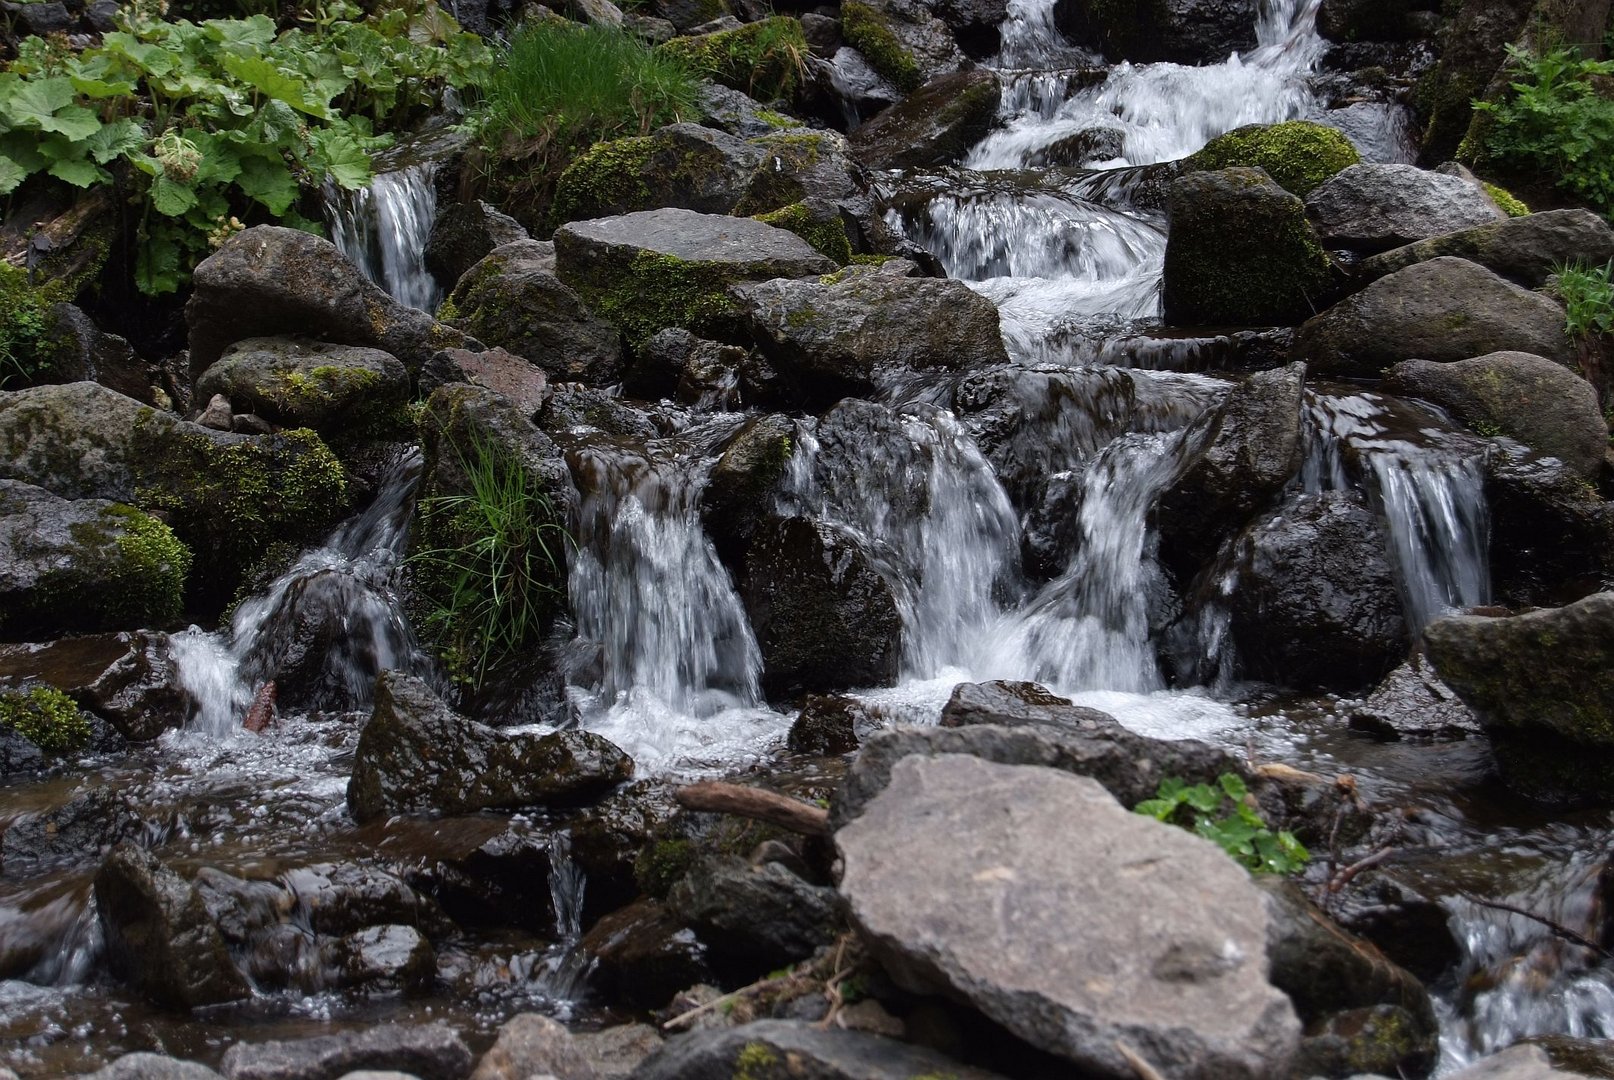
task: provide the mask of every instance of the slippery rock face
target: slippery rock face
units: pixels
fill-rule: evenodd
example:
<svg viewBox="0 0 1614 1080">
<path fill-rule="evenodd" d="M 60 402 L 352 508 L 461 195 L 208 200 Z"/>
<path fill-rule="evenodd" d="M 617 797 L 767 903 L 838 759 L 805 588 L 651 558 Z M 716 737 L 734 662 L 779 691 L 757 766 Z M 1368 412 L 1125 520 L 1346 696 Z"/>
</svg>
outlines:
<svg viewBox="0 0 1614 1080">
<path fill-rule="evenodd" d="M 218 393 L 226 396 L 235 412 L 250 412 L 281 426 L 311 428 L 329 433 L 356 430 L 394 416 L 410 398 L 410 376 L 400 361 L 381 350 L 280 337 L 250 339 L 233 344 L 196 382 L 197 400 L 208 400 Z"/>
<path fill-rule="evenodd" d="M 845 867 L 840 887 L 854 922 L 893 979 L 909 989 L 957 996 L 1034 1046 L 1072 1061 L 1089 1074 L 1120 1080 L 1137 1076 L 1122 1045 L 1170 1080 L 1282 1076 L 1296 1046 L 1300 1027 L 1287 998 L 1267 981 L 1267 916 L 1262 897 L 1245 872 L 1207 841 L 1125 810 L 1097 782 L 1048 769 L 1003 766 L 960 755 L 898 761 L 889 787 L 834 837 Z"/>
<path fill-rule="evenodd" d="M 362 822 L 390 814 L 438 811 L 450 814 L 580 802 L 601 794 L 632 776 L 632 760 L 601 736 L 580 732 L 507 734 L 456 715 L 419 679 L 396 672 L 385 672 L 377 681 L 375 710 L 360 736 L 347 801 L 355 819 Z"/>
<path fill-rule="evenodd" d="M 739 1078 L 786 1076 L 810 1077 L 814 1080 L 918 1080 L 923 1077 L 946 1077 L 952 1080 L 994 1080 L 995 1074 L 961 1065 L 935 1051 L 874 1035 L 794 1021 L 766 1020 L 735 1027 L 692 1031 L 671 1040 L 643 1062 L 633 1075 L 638 1080 L 735 1080 Z"/>
<path fill-rule="evenodd" d="M 1600 473 L 1608 443 L 1608 428 L 1592 385 L 1566 367 L 1545 358 L 1521 352 L 1501 352 L 1445 364 L 1413 359 L 1394 366 L 1386 374 L 1386 388 L 1422 398 L 1448 410 L 1456 419 L 1484 434 L 1503 434 L 1540 453 L 1559 458 L 1579 476 L 1593 481 Z"/>
<path fill-rule="evenodd" d="M 1055 22 L 1063 34 L 1079 45 L 1097 46 L 1111 63 L 1126 60 L 1136 63 L 1169 62 L 1193 64 L 1221 61 L 1234 51 L 1249 51 L 1256 43 L 1254 28 L 1258 14 L 1257 0 L 1164 0 L 1146 5 L 1112 5 L 1099 0 L 1060 0 L 1055 7 Z"/>
<path fill-rule="evenodd" d="M 1411 358 L 1435 362 L 1453 362 L 1500 351 L 1526 351 L 1569 366 L 1575 359 L 1575 350 L 1565 334 L 1563 309 L 1552 300 L 1509 283 L 1483 267 L 1460 258 L 1438 257 L 1383 277 L 1300 326 L 1291 351 L 1292 358 L 1306 361 L 1312 373 L 1377 378 L 1386 366 Z"/>
<path fill-rule="evenodd" d="M 1465 179 L 1401 164 L 1359 164 L 1348 167 L 1322 183 L 1306 199 L 1306 211 L 1326 246 L 1365 252 L 1381 252 L 1416 241 L 1507 219 L 1480 186 Z"/>
<path fill-rule="evenodd" d="M 901 102 L 885 110 L 856 129 L 850 137 L 855 154 L 870 168 L 893 169 L 956 164 L 966 152 L 989 131 L 995 120 L 1002 88 L 999 76 L 988 68 L 980 68 L 944 76 L 925 84 Z"/>
<path fill-rule="evenodd" d="M 1357 266 L 1357 274 L 1370 281 L 1434 258 L 1455 257 L 1472 261 L 1519 285 L 1533 289 L 1545 284 L 1558 267 L 1582 260 L 1591 265 L 1602 265 L 1614 256 L 1614 229 L 1600 216 L 1583 208 L 1536 213 L 1518 218 L 1511 218 L 1424 240 L 1368 257 Z"/>
</svg>

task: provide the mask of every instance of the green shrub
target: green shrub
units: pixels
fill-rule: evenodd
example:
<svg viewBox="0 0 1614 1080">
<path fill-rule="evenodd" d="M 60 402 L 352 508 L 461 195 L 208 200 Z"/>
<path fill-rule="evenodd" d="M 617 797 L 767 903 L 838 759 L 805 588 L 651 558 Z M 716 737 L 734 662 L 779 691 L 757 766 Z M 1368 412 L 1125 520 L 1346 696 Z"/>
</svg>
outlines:
<svg viewBox="0 0 1614 1080">
<path fill-rule="evenodd" d="M 791 16 L 774 16 L 736 29 L 674 39 L 659 47 L 658 52 L 678 59 L 718 82 L 763 101 L 791 97 L 802 80 L 808 50 L 801 21 Z"/>
<path fill-rule="evenodd" d="M 1163 778 L 1157 790 L 1157 797 L 1140 803 L 1134 809 L 1137 813 L 1186 828 L 1214 842 L 1239 863 L 1254 872 L 1284 874 L 1298 872 L 1309 862 L 1309 852 L 1289 831 L 1272 832 L 1258 812 L 1243 780 L 1233 773 L 1219 775 L 1217 785 L 1188 785 L 1178 778 Z"/>
<path fill-rule="evenodd" d="M 73 700 L 61 691 L 50 687 L 37 687 L 28 691 L 0 690 L 0 726 L 12 729 L 42 750 L 58 753 L 81 749 L 88 743 L 91 732 L 89 722 Z"/>
<path fill-rule="evenodd" d="M 28 385 L 51 366 L 47 337 L 50 326 L 49 308 L 53 301 L 48 285 L 42 289 L 30 282 L 28 272 L 0 262 L 0 390 L 12 385 Z"/>
<path fill-rule="evenodd" d="M 1586 339 L 1614 332 L 1614 260 L 1601 267 L 1588 267 L 1580 264 L 1557 267 L 1553 289 L 1566 305 L 1566 330 L 1573 338 Z"/>
<path fill-rule="evenodd" d="M 1474 108 L 1490 116 L 1481 148 L 1469 148 L 1477 157 L 1523 173 L 1551 175 L 1561 189 L 1581 199 L 1605 216 L 1614 213 L 1614 101 L 1600 92 L 1596 80 L 1614 75 L 1614 61 L 1585 60 L 1574 49 L 1556 49 L 1537 56 L 1512 46 L 1508 53 L 1523 77 L 1510 85 L 1514 95 L 1504 102 L 1474 101 Z"/>
<path fill-rule="evenodd" d="M 1234 167 L 1261 167 L 1283 188 L 1303 199 L 1326 180 L 1345 168 L 1360 162 L 1360 155 L 1345 135 L 1336 129 L 1306 121 L 1290 121 L 1268 126 L 1246 126 L 1226 133 L 1212 140 L 1186 161 L 1188 170 L 1217 170 Z"/>
</svg>

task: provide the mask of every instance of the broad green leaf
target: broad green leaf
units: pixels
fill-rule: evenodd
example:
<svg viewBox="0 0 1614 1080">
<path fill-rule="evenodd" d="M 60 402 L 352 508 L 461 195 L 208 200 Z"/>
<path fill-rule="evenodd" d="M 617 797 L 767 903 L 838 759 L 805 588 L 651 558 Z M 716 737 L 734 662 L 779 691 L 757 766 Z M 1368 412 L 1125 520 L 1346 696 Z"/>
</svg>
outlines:
<svg viewBox="0 0 1614 1080">
<path fill-rule="evenodd" d="M 1218 783 L 1222 790 L 1231 798 L 1236 801 L 1241 800 L 1247 795 L 1248 789 L 1243 779 L 1235 773 L 1222 773 L 1218 779 Z"/>
<path fill-rule="evenodd" d="M 368 185 L 372 177 L 372 173 L 369 156 L 351 135 L 341 134 L 323 138 L 320 147 L 327 174 L 339 186 L 348 190 L 358 190 Z"/>
<path fill-rule="evenodd" d="M 4 97 L 0 99 L 0 107 L 13 126 L 38 130 L 55 130 L 55 113 L 72 105 L 75 94 L 71 81 L 67 76 L 12 83 Z"/>
<path fill-rule="evenodd" d="M 144 43 L 126 32 L 112 32 L 103 35 L 102 47 L 109 52 L 127 59 L 145 74 L 155 76 L 163 76 L 174 70 L 178 61 L 175 53 L 160 45 Z"/>
<path fill-rule="evenodd" d="M 282 101 L 270 100 L 262 108 L 254 122 L 262 142 L 269 145 L 276 145 L 296 135 L 301 123 L 294 111 L 291 107 Z"/>
<path fill-rule="evenodd" d="M 72 86 L 79 94 L 92 99 L 101 99 L 131 97 L 135 94 L 137 88 L 136 83 L 125 80 L 109 80 L 79 75 L 70 76 Z"/>
<path fill-rule="evenodd" d="M 35 132 L 14 131 L 0 137 L 0 153 L 30 173 L 45 169 L 49 162 L 40 151 L 41 140 Z"/>
<path fill-rule="evenodd" d="M 241 174 L 236 180 L 236 185 L 247 195 L 263 205 L 275 216 L 284 215 L 299 194 L 297 181 L 283 162 L 273 162 L 261 157 L 251 157 L 242 162 Z"/>
<path fill-rule="evenodd" d="M 41 119 L 39 126 L 42 131 L 59 133 L 75 141 L 85 140 L 97 132 L 102 125 L 98 117 L 90 110 L 81 106 L 73 105 L 60 110 L 53 116 Z"/>
<path fill-rule="evenodd" d="M 87 188 L 105 179 L 109 179 L 108 175 L 87 159 L 80 158 L 55 161 L 49 168 L 49 174 L 79 188 Z"/>
<path fill-rule="evenodd" d="M 84 144 L 91 157 L 97 164 L 104 165 L 118 157 L 137 151 L 146 145 L 147 137 L 144 131 L 134 119 L 124 118 L 105 125 L 86 139 Z"/>
<path fill-rule="evenodd" d="M 1220 790 L 1202 784 L 1187 788 L 1183 793 L 1185 801 L 1196 810 L 1206 813 L 1214 812 L 1222 804 L 1223 796 Z"/>
<path fill-rule="evenodd" d="M 275 24 L 267 15 L 256 14 L 246 19 L 224 20 L 207 20 L 201 24 L 208 38 L 226 47 L 243 46 L 256 50 L 270 44 L 275 38 Z"/>
<path fill-rule="evenodd" d="M 196 192 L 188 186 L 171 180 L 165 175 L 159 175 L 154 179 L 151 189 L 152 206 L 160 213 L 170 217 L 178 217 L 197 204 Z"/>
<path fill-rule="evenodd" d="M 181 285 L 181 251 L 176 242 L 166 238 L 151 238 L 141 245 L 137 257 L 135 271 L 136 284 L 142 293 L 153 296 L 176 292 Z"/>
<path fill-rule="evenodd" d="M 0 156 L 0 194 L 8 194 L 13 191 L 30 175 L 30 171 L 8 157 Z"/>
<path fill-rule="evenodd" d="M 273 99 L 282 101 L 299 111 L 321 118 L 328 116 L 328 110 L 324 103 L 307 100 L 302 83 L 281 71 L 263 57 L 248 57 L 226 54 L 221 58 L 222 66 L 234 77 Z"/>
</svg>

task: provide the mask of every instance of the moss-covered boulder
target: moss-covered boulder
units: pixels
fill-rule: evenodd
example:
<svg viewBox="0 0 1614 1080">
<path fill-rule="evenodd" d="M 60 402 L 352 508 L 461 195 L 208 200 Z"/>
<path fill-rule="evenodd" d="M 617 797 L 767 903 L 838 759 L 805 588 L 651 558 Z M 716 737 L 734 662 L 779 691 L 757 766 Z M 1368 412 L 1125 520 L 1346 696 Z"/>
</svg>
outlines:
<svg viewBox="0 0 1614 1080">
<path fill-rule="evenodd" d="M 555 277 L 553 253 L 548 245 L 526 239 L 497 249 L 466 272 L 439 312 L 451 324 L 483 342 L 522 357 L 558 381 L 580 381 L 596 386 L 620 381 L 625 361 L 619 329 L 589 311 L 578 294 Z"/>
<path fill-rule="evenodd" d="M 792 16 L 779 15 L 731 29 L 675 39 L 658 47 L 660 51 L 684 61 L 723 85 L 742 91 L 760 100 L 791 97 L 797 88 L 808 48 L 800 20 Z"/>
<path fill-rule="evenodd" d="M 1505 779 L 1528 794 L 1548 798 L 1614 799 L 1614 598 L 1614 593 L 1600 592 L 1570 605 L 1511 617 L 1451 616 L 1434 621 L 1425 631 L 1426 651 L 1441 677 L 1465 701 L 1489 733 Z"/>
<path fill-rule="evenodd" d="M 782 228 L 799 236 L 817 251 L 841 266 L 851 263 L 853 253 L 844 222 L 838 209 L 832 206 L 816 205 L 801 202 L 755 216 L 756 220 L 777 228 Z"/>
<path fill-rule="evenodd" d="M 912 0 L 846 0 L 841 6 L 841 26 L 845 41 L 865 57 L 874 70 L 902 91 L 912 91 L 928 81 L 956 71 L 965 65 L 965 58 L 946 23 L 931 10 L 931 6 Z"/>
<path fill-rule="evenodd" d="M 0 732 L 23 739 L 34 747 L 48 754 L 68 753 L 83 749 L 89 744 L 92 734 L 90 721 L 72 698 L 60 690 L 46 686 L 36 686 L 25 689 L 0 689 Z"/>
<path fill-rule="evenodd" d="M 1171 325 L 1280 325 L 1297 323 L 1313 312 L 1334 283 L 1331 264 L 1306 216 L 1304 204 L 1259 168 L 1230 168 L 1216 171 L 1190 173 L 1172 182 L 1170 201 L 1170 225 L 1164 263 L 1163 298 L 1165 320 Z"/>
<path fill-rule="evenodd" d="M 745 557 L 757 528 L 773 505 L 795 449 L 797 430 L 795 421 L 782 414 L 768 414 L 749 421 L 730 441 L 712 470 L 701 496 L 701 518 L 720 557 L 738 579 L 743 573 Z"/>
<path fill-rule="evenodd" d="M 1365 259 L 1356 267 L 1356 279 L 1368 282 L 1421 262 L 1446 256 L 1467 259 L 1525 288 L 1536 289 L 1547 283 L 1560 267 L 1582 260 L 1589 265 L 1602 265 L 1614 258 L 1614 230 L 1605 219 L 1588 210 L 1572 209 L 1544 212 L 1483 225 L 1419 241 Z"/>
<path fill-rule="evenodd" d="M 1215 170 L 1237 167 L 1262 169 L 1285 190 L 1304 198 L 1324 181 L 1342 170 L 1360 162 L 1360 155 L 1348 138 L 1339 130 L 1308 121 L 1290 121 L 1272 125 L 1248 125 L 1223 134 L 1186 159 L 1185 168 L 1190 171 Z"/>
<path fill-rule="evenodd" d="M 1054 8 L 1055 25 L 1074 43 L 1099 49 L 1112 63 L 1124 60 L 1140 63 L 1163 61 L 1190 64 L 1219 61 L 1235 51 L 1248 51 L 1256 45 L 1255 25 L 1259 14 L 1258 0 L 1138 0 L 1132 3 L 1117 3 L 1112 0 L 1058 0 Z"/>
<path fill-rule="evenodd" d="M 926 84 L 900 103 L 885 110 L 856 129 L 852 136 L 853 149 L 864 163 L 880 170 L 956 164 L 966 152 L 988 132 L 995 121 L 1002 89 L 1000 78 L 991 69 L 980 68 L 943 76 Z"/>
<path fill-rule="evenodd" d="M 596 144 L 572 162 L 558 180 L 551 218 L 558 223 L 672 206 L 708 213 L 728 213 L 738 202 L 764 153 L 750 142 L 718 130 L 694 124 L 672 124 L 648 136 L 624 138 Z"/>
<path fill-rule="evenodd" d="M 400 360 L 377 349 L 281 337 L 248 339 L 233 345 L 195 384 L 198 401 L 223 393 L 236 412 L 251 412 L 280 426 L 311 428 L 326 434 L 357 433 L 398 421 L 410 394 L 410 377 Z"/>
</svg>

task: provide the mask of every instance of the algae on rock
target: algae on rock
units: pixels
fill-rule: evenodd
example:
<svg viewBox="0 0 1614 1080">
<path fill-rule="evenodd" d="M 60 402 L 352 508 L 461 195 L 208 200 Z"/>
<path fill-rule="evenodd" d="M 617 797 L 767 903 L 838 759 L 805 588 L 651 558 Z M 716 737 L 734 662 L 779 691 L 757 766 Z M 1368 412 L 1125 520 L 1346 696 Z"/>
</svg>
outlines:
<svg viewBox="0 0 1614 1080">
<path fill-rule="evenodd" d="M 1249 125 L 1235 129 L 1215 138 L 1185 161 L 1188 171 L 1212 171 L 1235 167 L 1261 168 L 1284 189 L 1303 198 L 1331 176 L 1361 161 L 1360 155 L 1346 136 L 1336 129 L 1312 122 L 1296 120 L 1272 125 Z"/>
</svg>

